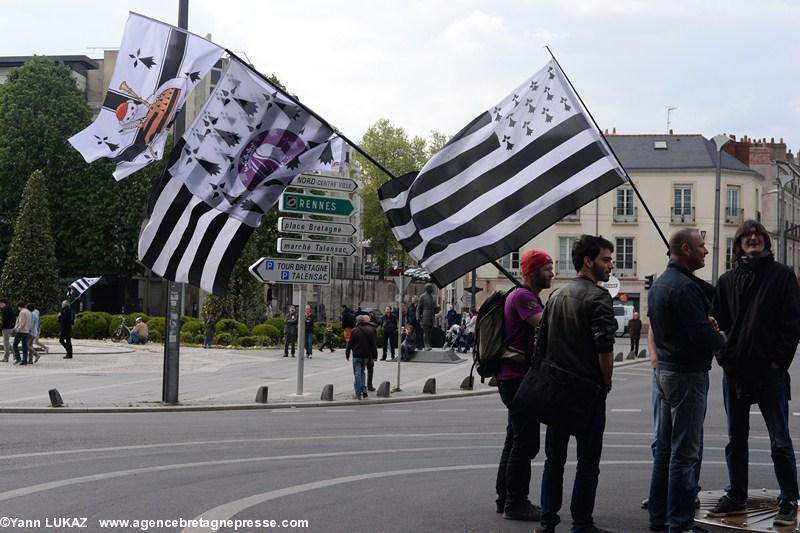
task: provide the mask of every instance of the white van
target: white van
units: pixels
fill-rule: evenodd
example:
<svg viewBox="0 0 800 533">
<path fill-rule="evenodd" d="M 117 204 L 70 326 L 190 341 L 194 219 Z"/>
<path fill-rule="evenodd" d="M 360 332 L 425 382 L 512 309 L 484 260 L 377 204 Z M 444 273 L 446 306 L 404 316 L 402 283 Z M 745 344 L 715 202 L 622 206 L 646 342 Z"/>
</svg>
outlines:
<svg viewBox="0 0 800 533">
<path fill-rule="evenodd" d="M 628 323 L 633 317 L 635 309 L 633 305 L 623 305 L 619 304 L 613 306 L 615 316 L 618 326 L 616 333 L 617 336 L 622 336 L 628 332 Z"/>
</svg>

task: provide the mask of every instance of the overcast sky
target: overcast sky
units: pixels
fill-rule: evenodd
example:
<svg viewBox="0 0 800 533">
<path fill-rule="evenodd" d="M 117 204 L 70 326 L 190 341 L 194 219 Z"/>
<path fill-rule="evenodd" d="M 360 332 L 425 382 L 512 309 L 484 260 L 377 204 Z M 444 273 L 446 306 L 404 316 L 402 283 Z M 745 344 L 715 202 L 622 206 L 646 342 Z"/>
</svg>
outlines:
<svg viewBox="0 0 800 533">
<path fill-rule="evenodd" d="M 432 129 L 452 135 L 481 112 L 494 105 L 550 59 L 543 45 L 549 45 L 602 129 L 616 127 L 618 133 L 665 133 L 668 107 L 673 107 L 672 126 L 676 133 L 700 133 L 712 138 L 717 133 L 783 138 L 794 153 L 800 146 L 800 2 L 774 0 L 680 1 L 660 2 L 633 0 L 408 0 L 404 1 L 190 0 L 189 29 L 235 51 L 244 53 L 263 74 L 276 74 L 292 92 L 354 140 L 379 118 L 386 118 L 412 135 L 427 136 Z M 94 0 L 3 0 L 0 55 L 81 54 L 101 58 L 103 48 L 118 48 L 128 10 L 176 24 L 178 0 L 129 0 L 125 3 Z"/>
</svg>

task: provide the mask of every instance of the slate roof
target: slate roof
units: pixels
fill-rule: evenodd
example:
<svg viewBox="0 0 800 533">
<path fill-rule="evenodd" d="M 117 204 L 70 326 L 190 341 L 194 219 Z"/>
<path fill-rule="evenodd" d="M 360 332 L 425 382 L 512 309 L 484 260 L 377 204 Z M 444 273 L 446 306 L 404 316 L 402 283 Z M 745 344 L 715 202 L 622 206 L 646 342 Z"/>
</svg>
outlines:
<svg viewBox="0 0 800 533">
<path fill-rule="evenodd" d="M 625 168 L 630 170 L 637 169 L 716 169 L 716 148 L 713 141 L 709 140 L 698 134 L 678 135 L 662 135 L 649 134 L 645 135 L 608 135 L 606 138 Z M 754 172 L 753 170 L 726 152 L 722 152 L 722 169 L 747 172 Z M 666 141 L 667 149 L 654 149 L 654 141 Z"/>
</svg>

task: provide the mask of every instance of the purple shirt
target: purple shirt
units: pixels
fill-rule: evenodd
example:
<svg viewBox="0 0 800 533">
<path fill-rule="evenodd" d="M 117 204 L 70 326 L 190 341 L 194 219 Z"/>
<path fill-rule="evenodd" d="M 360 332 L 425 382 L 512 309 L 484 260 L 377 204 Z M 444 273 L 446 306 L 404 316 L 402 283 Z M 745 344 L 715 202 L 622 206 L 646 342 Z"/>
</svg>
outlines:
<svg viewBox="0 0 800 533">
<path fill-rule="evenodd" d="M 505 301 L 505 310 L 504 321 L 505 337 L 511 347 L 524 353 L 527 359 L 531 358 L 534 350 L 535 330 L 527 321 L 531 316 L 543 312 L 543 305 L 537 294 L 523 286 L 512 291 Z M 502 361 L 496 377 L 497 380 L 521 379 L 527 374 L 528 365 L 521 365 L 508 361 Z"/>
</svg>

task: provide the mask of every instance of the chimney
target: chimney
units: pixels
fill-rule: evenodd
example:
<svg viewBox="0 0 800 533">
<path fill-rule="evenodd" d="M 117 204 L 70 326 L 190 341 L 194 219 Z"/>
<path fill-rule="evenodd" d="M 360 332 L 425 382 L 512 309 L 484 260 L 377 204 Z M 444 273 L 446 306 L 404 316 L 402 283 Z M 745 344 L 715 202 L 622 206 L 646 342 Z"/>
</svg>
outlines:
<svg viewBox="0 0 800 533">
<path fill-rule="evenodd" d="M 604 129 L 604 135 L 608 135 L 608 129 L 606 129 L 608 128 Z"/>
<path fill-rule="evenodd" d="M 770 144 L 775 144 L 774 137 L 772 137 L 770 141 Z"/>
<path fill-rule="evenodd" d="M 736 136 L 732 134 L 730 136 L 731 140 L 735 142 L 736 140 Z"/>
<path fill-rule="evenodd" d="M 616 135 L 616 129 L 614 126 L 612 130 L 612 135 Z"/>
<path fill-rule="evenodd" d="M 670 128 L 669 131 L 669 135 L 673 135 L 673 129 Z"/>
</svg>

